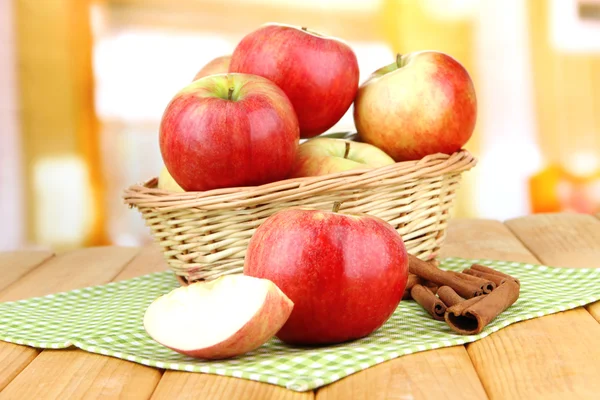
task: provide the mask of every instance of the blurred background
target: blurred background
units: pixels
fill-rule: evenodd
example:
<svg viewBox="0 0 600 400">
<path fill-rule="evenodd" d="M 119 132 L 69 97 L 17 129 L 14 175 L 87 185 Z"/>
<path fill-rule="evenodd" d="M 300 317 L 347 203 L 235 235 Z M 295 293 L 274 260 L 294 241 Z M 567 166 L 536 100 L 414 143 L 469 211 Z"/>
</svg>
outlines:
<svg viewBox="0 0 600 400">
<path fill-rule="evenodd" d="M 372 71 L 395 60 L 395 54 L 430 49 L 446 52 L 461 62 L 471 74 L 478 94 L 479 112 L 475 133 L 466 147 L 480 159 L 478 167 L 465 174 L 453 216 L 504 219 L 540 212 L 569 211 L 584 213 L 600 213 L 600 0 L 285 0 L 0 0 L 0 250 L 28 247 L 49 247 L 60 249 L 103 244 L 137 245 L 151 240 L 138 212 L 126 208 L 121 198 L 123 188 L 158 175 L 162 164 L 158 146 L 158 125 L 166 103 L 212 58 L 231 53 L 241 38 L 265 22 L 280 22 L 303 26 L 347 40 L 358 56 L 362 82 Z M 350 112 L 331 131 L 354 130 Z"/>
</svg>

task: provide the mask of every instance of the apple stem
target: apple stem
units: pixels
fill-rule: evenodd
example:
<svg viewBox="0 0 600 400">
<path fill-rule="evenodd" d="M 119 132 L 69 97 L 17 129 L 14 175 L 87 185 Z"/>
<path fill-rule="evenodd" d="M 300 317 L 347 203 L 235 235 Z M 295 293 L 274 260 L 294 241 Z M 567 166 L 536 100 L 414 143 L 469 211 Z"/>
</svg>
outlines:
<svg viewBox="0 0 600 400">
<path fill-rule="evenodd" d="M 399 68 L 402 67 L 402 55 L 401 53 L 397 53 L 396 59 L 396 63 Z"/>
<path fill-rule="evenodd" d="M 228 91 L 228 100 L 232 100 L 232 96 L 234 91 L 234 88 L 232 87 L 230 87 Z"/>
<path fill-rule="evenodd" d="M 303 27 L 301 28 L 303 31 L 307 31 L 307 27 Z"/>
<path fill-rule="evenodd" d="M 338 212 L 340 208 L 342 203 L 337 201 L 335 202 L 334 202 L 332 210 L 335 214 L 336 213 Z"/>
<path fill-rule="evenodd" d="M 345 144 L 345 150 L 344 157 L 342 158 L 347 159 L 349 154 L 350 148 L 350 142 L 346 141 Z"/>
</svg>

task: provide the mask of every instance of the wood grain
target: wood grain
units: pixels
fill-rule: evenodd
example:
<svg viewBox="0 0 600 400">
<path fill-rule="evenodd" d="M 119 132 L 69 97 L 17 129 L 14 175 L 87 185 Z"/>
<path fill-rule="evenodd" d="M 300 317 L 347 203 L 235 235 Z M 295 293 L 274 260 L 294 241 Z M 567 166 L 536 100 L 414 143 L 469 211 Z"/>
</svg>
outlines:
<svg viewBox="0 0 600 400">
<path fill-rule="evenodd" d="M 543 263 L 548 265 L 575 268 L 587 268 L 600 267 L 600 221 L 593 216 L 582 214 L 568 214 L 539 214 L 522 218 L 518 218 L 507 221 L 506 224 L 530 251 Z"/>
<path fill-rule="evenodd" d="M 117 281 L 129 279 L 151 273 L 165 271 L 169 269 L 163 256 L 160 247 L 154 244 L 143 247 L 139 253 L 112 281 Z"/>
<path fill-rule="evenodd" d="M 8 354 L 7 358 L 0 358 L 7 367 L 1 370 L 0 381 L 4 379 L 10 382 L 1 393 L 0 398 L 33 398 L 37 399 L 54 398 L 84 398 L 115 397 L 148 399 L 162 375 L 160 370 L 109 357 L 100 356 L 75 349 L 63 350 L 46 350 L 36 357 L 37 350 L 22 346 L 4 349 L 9 344 L 0 342 L 0 354 Z M 119 275 L 127 264 L 131 264 L 138 273 L 142 272 L 140 264 L 147 265 L 152 270 L 152 263 L 130 262 L 140 250 L 135 248 L 104 247 L 83 249 L 61 255 L 48 261 L 0 294 L 0 300 L 30 297 L 92 285 L 107 283 Z"/>
<path fill-rule="evenodd" d="M 20 279 L 15 283 L 0 292 L 0 301 L 11 301 L 65 291 L 88 286 L 109 283 L 140 250 L 136 248 L 116 247 L 98 247 L 76 250 L 52 258 Z"/>
<path fill-rule="evenodd" d="M 600 219 L 591 215 L 579 214 L 542 214 L 529 217 L 513 219 L 505 223 L 513 232 L 531 251 L 543 264 L 576 268 L 600 268 Z M 587 311 L 600 323 L 600 301 L 586 306 Z"/>
<path fill-rule="evenodd" d="M 287 400 L 308 400 L 315 397 L 312 391 L 299 393 L 278 386 L 242 379 L 212 375 L 171 371 L 166 371 L 152 397 L 153 400 L 172 399 L 184 400 L 189 399 L 200 399 L 223 400 L 235 399 L 254 400 L 272 399 Z"/>
<path fill-rule="evenodd" d="M 12 381 L 0 395 L 0 399 L 8 398 L 21 399 L 86 399 L 109 398 L 138 399 L 148 399 L 160 377 L 161 371 L 138 364 L 74 349 L 64 350 L 45 350 L 20 374 Z"/>
<path fill-rule="evenodd" d="M 0 276 L 2 276 L 2 280 L 0 282 L 0 291 L 1 291 L 20 278 L 48 259 L 53 256 L 53 253 L 48 251 L 36 251 L 32 252 L 20 251 L 12 252 L 0 253 Z"/>
<path fill-rule="evenodd" d="M 600 387 L 595 377 L 600 369 L 600 347 L 598 343 L 600 327 L 587 312 L 580 308 L 511 325 L 483 339 L 467 345 L 467 350 L 488 395 L 492 399 L 529 398 L 595 398 Z M 448 237 L 448 242 L 442 252 L 442 256 L 457 256 L 469 258 L 488 257 L 492 254 L 499 259 L 527 262 L 539 262 L 534 255 L 525 251 L 526 247 L 512 234 L 508 227 L 496 221 L 480 221 L 473 224 L 468 221 L 460 221 L 452 225 Z M 497 244 L 498 250 L 490 250 L 491 243 Z"/>
<path fill-rule="evenodd" d="M 389 361 L 345 378 L 338 382 L 322 388 L 317 391 L 317 400 L 376 399 L 485 399 L 486 395 L 463 345 L 413 354 Z"/>
<path fill-rule="evenodd" d="M 39 354 L 39 350 L 6 342 L 0 342 L 0 392 Z"/>
</svg>

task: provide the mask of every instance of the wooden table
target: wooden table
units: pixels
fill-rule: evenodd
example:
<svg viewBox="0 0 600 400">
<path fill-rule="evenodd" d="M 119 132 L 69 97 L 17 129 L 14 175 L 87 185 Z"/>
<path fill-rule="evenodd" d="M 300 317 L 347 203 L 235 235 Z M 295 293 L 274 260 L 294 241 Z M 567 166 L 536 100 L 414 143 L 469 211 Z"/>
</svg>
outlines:
<svg viewBox="0 0 600 400">
<path fill-rule="evenodd" d="M 0 341 L 0 399 L 71 399 L 84 398 L 167 399 L 321 399 L 411 399 L 415 398 L 500 399 L 600 398 L 600 301 L 589 306 L 514 324 L 479 341 L 466 345 L 428 351 L 401 357 L 353 375 L 314 392 L 296 393 L 277 386 L 239 379 L 211 375 L 159 370 L 118 359 L 89 353 L 76 349 L 41 351 Z M 487 220 L 456 220 L 451 223 L 442 256 L 500 259 L 575 268 L 600 266 L 600 215 L 555 214 L 530 216 L 502 222 Z M 83 249 L 59 255 L 43 252 L 20 252 L 0 254 L 0 301 L 9 301 L 126 279 L 167 268 L 157 247 L 141 248 L 105 247 Z"/>
</svg>

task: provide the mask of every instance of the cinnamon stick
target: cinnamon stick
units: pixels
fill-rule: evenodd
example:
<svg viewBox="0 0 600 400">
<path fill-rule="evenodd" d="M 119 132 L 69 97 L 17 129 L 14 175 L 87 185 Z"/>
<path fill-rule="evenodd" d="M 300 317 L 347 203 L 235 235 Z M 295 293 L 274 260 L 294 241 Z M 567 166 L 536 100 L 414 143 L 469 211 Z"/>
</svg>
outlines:
<svg viewBox="0 0 600 400">
<path fill-rule="evenodd" d="M 483 272 L 470 269 L 466 269 L 461 272 L 466 275 L 479 277 L 482 278 L 487 279 L 493 282 L 498 286 L 499 286 L 509 278 L 505 278 L 499 275 L 496 275 Z"/>
<path fill-rule="evenodd" d="M 446 305 L 439 299 L 426 287 L 420 284 L 415 284 L 411 290 L 411 297 L 429 313 L 434 319 L 438 320 L 443 321 L 446 310 Z"/>
<path fill-rule="evenodd" d="M 453 306 L 466 300 L 458 295 L 451 287 L 447 286 L 443 286 L 438 289 L 437 294 L 442 301 L 446 306 L 448 308 Z"/>
<path fill-rule="evenodd" d="M 518 284 L 513 280 L 507 280 L 493 291 L 489 294 L 475 297 L 453 305 L 446 310 L 445 319 L 449 326 L 456 332 L 462 334 L 475 334 L 479 333 L 493 320 L 502 312 L 512 305 L 518 299 L 520 288 Z"/>
<path fill-rule="evenodd" d="M 476 276 L 452 271 L 447 271 L 461 279 L 468 280 L 477 284 L 481 289 L 483 294 L 487 294 L 494 290 L 497 285 L 493 281 Z"/>
<path fill-rule="evenodd" d="M 470 269 L 474 271 L 478 271 L 480 273 L 484 273 L 503 277 L 504 278 L 512 280 L 518 285 L 520 286 L 520 281 L 516 278 L 510 275 L 501 272 L 486 266 L 478 264 L 473 264 Z"/>
<path fill-rule="evenodd" d="M 407 282 L 404 293 L 402 298 L 403 300 L 410 299 L 411 299 L 411 295 L 410 292 L 413 287 L 417 284 L 424 284 L 424 282 L 422 278 L 414 274 L 410 273 L 409 273 Z"/>
<path fill-rule="evenodd" d="M 461 296 L 468 299 L 483 294 L 483 291 L 480 285 L 469 280 L 459 278 L 455 274 L 440 269 L 426 262 L 421 260 L 415 256 L 409 254 L 409 272 L 414 274 L 426 280 L 434 283 L 440 286 L 446 285 L 452 288 Z"/>
</svg>

